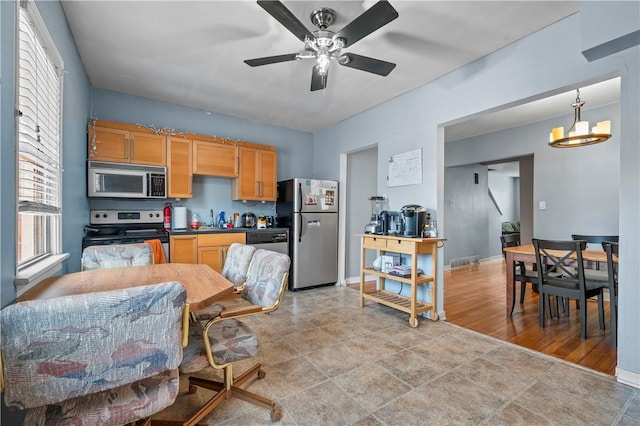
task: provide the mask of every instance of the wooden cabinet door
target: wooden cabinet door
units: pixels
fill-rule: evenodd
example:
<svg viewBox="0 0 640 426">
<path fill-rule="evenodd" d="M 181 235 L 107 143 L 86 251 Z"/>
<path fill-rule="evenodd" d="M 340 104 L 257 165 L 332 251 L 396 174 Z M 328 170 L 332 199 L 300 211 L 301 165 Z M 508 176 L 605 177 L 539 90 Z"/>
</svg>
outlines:
<svg viewBox="0 0 640 426">
<path fill-rule="evenodd" d="M 170 263 L 187 263 L 192 264 L 197 263 L 198 258 L 197 247 L 197 235 L 189 235 L 173 236 L 170 236 Z"/>
<path fill-rule="evenodd" d="M 264 151 L 260 150 L 258 154 L 259 168 L 260 175 L 258 186 L 259 193 L 258 194 L 259 199 L 265 201 L 276 201 L 277 171 L 277 156 L 275 151 Z"/>
<path fill-rule="evenodd" d="M 198 248 L 198 263 L 207 265 L 216 271 L 220 273 L 222 271 L 224 264 L 227 246 L 215 246 L 211 247 L 202 247 Z"/>
<path fill-rule="evenodd" d="M 258 150 L 254 148 L 243 147 L 239 147 L 238 153 L 239 159 L 239 174 L 237 179 L 232 183 L 234 199 L 239 200 L 256 200 L 258 191 L 258 163 L 257 159 L 258 155 Z"/>
<path fill-rule="evenodd" d="M 193 140 L 193 174 L 226 177 L 238 177 L 238 172 L 237 162 L 238 151 L 237 146 L 204 141 Z"/>
<path fill-rule="evenodd" d="M 165 166 L 166 164 L 166 137 L 163 135 L 150 134 L 146 133 L 130 132 L 130 163 Z"/>
<path fill-rule="evenodd" d="M 188 139 L 168 137 L 167 140 L 167 154 L 168 198 L 192 198 L 192 141 Z"/>
<path fill-rule="evenodd" d="M 129 145 L 129 131 L 123 130 L 92 126 L 89 126 L 88 151 L 88 156 L 89 160 L 112 162 L 128 162 L 130 150 Z"/>
</svg>

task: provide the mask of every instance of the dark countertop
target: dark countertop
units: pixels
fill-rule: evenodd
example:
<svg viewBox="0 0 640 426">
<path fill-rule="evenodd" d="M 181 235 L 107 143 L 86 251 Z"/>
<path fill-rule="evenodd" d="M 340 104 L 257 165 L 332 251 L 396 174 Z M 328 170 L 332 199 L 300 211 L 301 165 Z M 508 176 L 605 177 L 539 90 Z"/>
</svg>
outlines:
<svg viewBox="0 0 640 426">
<path fill-rule="evenodd" d="M 276 227 L 263 229 L 251 228 L 225 228 L 223 229 L 215 227 L 208 227 L 206 228 L 201 228 L 198 230 L 188 229 L 184 231 L 170 231 L 170 235 L 180 235 L 203 234 L 208 234 L 231 233 L 257 233 L 264 232 L 285 231 L 289 231 L 289 228 L 284 228 Z"/>
</svg>

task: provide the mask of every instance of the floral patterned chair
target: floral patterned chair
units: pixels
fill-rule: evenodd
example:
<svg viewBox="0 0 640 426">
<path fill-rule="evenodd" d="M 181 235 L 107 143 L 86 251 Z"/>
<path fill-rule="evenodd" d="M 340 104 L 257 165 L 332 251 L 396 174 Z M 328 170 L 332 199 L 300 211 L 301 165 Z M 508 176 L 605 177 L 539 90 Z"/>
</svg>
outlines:
<svg viewBox="0 0 640 426">
<path fill-rule="evenodd" d="M 180 283 L 169 282 L 125 289 L 21 302 L 6 307 L 0 312 L 1 352 L 0 376 L 5 403 L 10 409 L 27 410 L 24 425 L 121 425 L 145 418 L 172 404 L 178 393 L 178 367 L 182 359 L 183 333 L 188 315 L 186 305 L 186 291 Z"/>
<path fill-rule="evenodd" d="M 152 249 L 150 244 L 144 243 L 135 243 L 133 244 L 122 244 L 102 245 L 88 246 L 83 250 L 81 262 L 81 270 L 88 270 L 106 268 L 113 268 L 142 265 L 150 265 L 154 263 L 154 258 Z"/>
<path fill-rule="evenodd" d="M 223 276 L 233 283 L 236 293 L 242 292 L 251 261 L 256 249 L 255 247 L 239 243 L 234 243 L 228 248 L 222 272 Z M 193 318 L 197 321 L 208 320 L 213 318 L 218 315 L 223 308 L 221 304 L 213 304 L 201 310 L 192 312 Z"/>
<path fill-rule="evenodd" d="M 282 415 L 280 406 L 273 401 L 239 387 L 256 373 L 259 378 L 264 378 L 266 374 L 259 363 L 237 377 L 233 376 L 232 366 L 235 362 L 254 357 L 258 354 L 259 347 L 258 338 L 246 324 L 239 320 L 243 317 L 272 312 L 278 308 L 286 287 L 290 261 L 287 255 L 257 248 L 249 266 L 245 285 L 240 296 L 247 302 L 244 306 L 234 306 L 228 309 L 222 306 L 218 315 L 211 320 L 194 322 L 190 326 L 189 343 L 184 352 L 184 359 L 180 367 L 181 373 L 190 373 L 199 371 L 209 366 L 224 370 L 224 382 L 217 382 L 189 376 L 189 391 L 194 392 L 200 387 L 218 391 L 201 409 L 188 420 L 184 424 L 197 424 L 224 400 L 237 395 L 246 401 L 261 405 L 271 409 L 271 420 L 279 421 Z"/>
</svg>

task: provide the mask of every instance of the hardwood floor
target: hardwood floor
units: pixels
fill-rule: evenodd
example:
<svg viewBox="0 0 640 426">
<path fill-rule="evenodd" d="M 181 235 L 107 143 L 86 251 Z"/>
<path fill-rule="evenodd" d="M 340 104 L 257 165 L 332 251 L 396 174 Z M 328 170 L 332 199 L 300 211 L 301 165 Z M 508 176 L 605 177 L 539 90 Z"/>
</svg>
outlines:
<svg viewBox="0 0 640 426">
<path fill-rule="evenodd" d="M 605 301 L 605 320 L 606 330 L 599 330 L 598 323 L 597 304 L 595 300 L 588 302 L 588 310 L 587 340 L 580 340 L 579 312 L 575 307 L 575 301 L 571 303 L 570 315 L 561 314 L 559 319 L 555 318 L 547 321 L 545 328 L 539 327 L 538 302 L 538 295 L 531 290 L 531 286 L 527 285 L 524 304 L 519 304 L 520 291 L 518 282 L 516 286 L 516 306 L 511 317 L 506 316 L 505 287 L 505 263 L 501 258 L 476 265 L 459 267 L 444 272 L 444 304 L 447 321 L 465 328 L 472 330 L 608 374 L 614 375 L 617 361 L 617 349 L 611 346 L 609 315 L 609 304 Z"/>
<path fill-rule="evenodd" d="M 609 304 L 605 301 L 605 322 L 606 330 L 600 330 L 598 326 L 597 304 L 596 300 L 588 302 L 587 340 L 580 340 L 579 312 L 575 307 L 575 301 L 571 302 L 570 315 L 561 314 L 560 318 L 548 319 L 545 328 L 539 327 L 538 304 L 538 295 L 527 285 L 524 304 L 519 305 L 520 285 L 516 283 L 516 304 L 512 317 L 506 316 L 505 287 L 505 263 L 501 258 L 476 265 L 458 267 L 444 272 L 444 305 L 447 321 L 465 328 L 506 341 L 577 364 L 590 369 L 613 375 L 617 364 L 617 349 L 611 346 L 609 315 Z M 369 282 L 364 291 L 374 291 L 375 283 Z M 359 284 L 348 286 L 359 290 Z"/>
</svg>

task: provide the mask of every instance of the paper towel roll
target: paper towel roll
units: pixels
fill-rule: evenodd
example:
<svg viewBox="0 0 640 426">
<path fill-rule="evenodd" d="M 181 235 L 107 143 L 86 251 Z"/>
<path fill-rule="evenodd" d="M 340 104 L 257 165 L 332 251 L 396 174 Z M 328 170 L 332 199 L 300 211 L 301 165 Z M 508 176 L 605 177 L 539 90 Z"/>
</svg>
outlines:
<svg viewBox="0 0 640 426">
<path fill-rule="evenodd" d="M 187 207 L 174 207 L 174 230 L 187 230 Z"/>
</svg>

